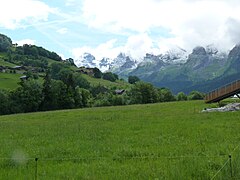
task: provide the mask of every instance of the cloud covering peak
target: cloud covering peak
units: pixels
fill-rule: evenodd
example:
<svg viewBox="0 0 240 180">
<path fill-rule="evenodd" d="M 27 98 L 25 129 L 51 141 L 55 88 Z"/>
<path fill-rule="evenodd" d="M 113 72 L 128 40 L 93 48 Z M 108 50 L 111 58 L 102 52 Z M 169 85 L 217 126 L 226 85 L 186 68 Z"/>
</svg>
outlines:
<svg viewBox="0 0 240 180">
<path fill-rule="evenodd" d="M 134 57 L 142 57 L 146 52 L 158 54 L 177 46 L 190 51 L 197 46 L 205 46 L 212 44 L 222 50 L 228 50 L 240 42 L 240 4 L 239 0 L 100 0 L 61 0 L 57 1 L 37 0 L 0 0 L 1 5 L 0 18 L 0 27 L 1 33 L 5 33 L 13 38 L 13 40 L 29 39 L 39 43 L 39 45 L 63 54 L 67 57 L 72 56 L 76 58 L 82 53 L 86 51 L 101 59 L 102 56 L 109 57 L 114 57 L 120 52 L 130 54 Z"/>
<path fill-rule="evenodd" d="M 142 33 L 147 33 L 151 32 L 152 28 L 158 29 L 159 33 L 153 41 L 157 43 L 160 49 L 166 49 L 168 45 L 177 45 L 184 48 L 189 49 L 193 48 L 194 46 L 201 45 L 215 44 L 221 48 L 226 49 L 230 48 L 239 41 L 240 33 L 239 29 L 240 15 L 240 3 L 236 0 L 154 0 L 104 0 L 83 0 L 83 15 L 85 22 L 88 26 L 108 32 L 121 33 L 129 32 Z M 169 36 L 167 37 L 161 36 L 161 29 L 167 29 Z"/>
</svg>

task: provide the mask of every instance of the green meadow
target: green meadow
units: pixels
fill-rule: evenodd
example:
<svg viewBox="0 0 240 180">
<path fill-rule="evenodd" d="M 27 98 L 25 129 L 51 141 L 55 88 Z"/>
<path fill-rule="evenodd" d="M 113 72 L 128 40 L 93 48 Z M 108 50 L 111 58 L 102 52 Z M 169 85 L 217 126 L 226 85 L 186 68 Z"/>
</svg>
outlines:
<svg viewBox="0 0 240 180">
<path fill-rule="evenodd" d="M 240 112 L 214 113 L 200 113 L 202 109 L 209 106 L 202 101 L 189 101 L 187 102 L 177 102 L 154 104 L 80 109 L 0 116 L 0 179 L 119 179 L 222 179 L 240 179 Z M 232 155 L 231 164 L 228 155 Z M 38 158 L 37 165 L 34 158 Z"/>
<path fill-rule="evenodd" d="M 92 77 L 85 74 L 82 74 L 82 78 L 83 76 L 92 86 L 96 86 L 100 85 L 105 86 L 111 88 L 112 86 L 112 88 L 116 87 L 120 89 L 126 89 L 130 87 L 131 85 L 128 83 L 124 81 L 118 80 L 114 82 L 113 82 L 106 80 Z"/>
<path fill-rule="evenodd" d="M 10 90 L 15 89 L 20 85 L 17 84 L 21 81 L 20 78 L 23 75 L 21 74 L 5 73 L 0 73 L 0 89 L 6 89 Z"/>
</svg>

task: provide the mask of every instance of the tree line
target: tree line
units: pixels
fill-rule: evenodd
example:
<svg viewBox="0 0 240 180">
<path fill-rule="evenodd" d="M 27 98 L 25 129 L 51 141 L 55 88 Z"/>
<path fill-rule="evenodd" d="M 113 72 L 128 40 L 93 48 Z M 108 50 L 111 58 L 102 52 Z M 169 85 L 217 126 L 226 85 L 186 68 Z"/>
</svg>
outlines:
<svg viewBox="0 0 240 180">
<path fill-rule="evenodd" d="M 46 72 L 43 82 L 38 79 L 31 78 L 20 82 L 20 86 L 15 90 L 10 91 L 4 90 L 0 90 L 0 114 L 6 114 L 21 113 L 43 111 L 65 109 L 82 108 L 86 107 L 107 106 L 138 104 L 155 103 L 159 102 L 191 100 L 196 99 L 202 99 L 204 95 L 196 91 L 194 91 L 187 96 L 182 92 L 175 96 L 171 92 L 168 88 L 157 88 L 149 83 L 137 81 L 122 94 L 117 94 L 116 91 L 117 87 L 106 87 L 102 85 L 92 86 L 90 84 L 87 80 L 77 73 L 66 68 L 57 68 L 58 65 L 54 65 L 51 69 Z"/>
</svg>

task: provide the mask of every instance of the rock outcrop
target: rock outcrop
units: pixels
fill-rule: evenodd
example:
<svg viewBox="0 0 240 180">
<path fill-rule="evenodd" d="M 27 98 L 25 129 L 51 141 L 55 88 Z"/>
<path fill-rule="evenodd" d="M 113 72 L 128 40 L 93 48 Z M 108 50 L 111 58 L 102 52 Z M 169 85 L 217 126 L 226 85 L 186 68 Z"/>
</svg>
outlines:
<svg viewBox="0 0 240 180">
<path fill-rule="evenodd" d="M 240 109 L 240 103 L 233 103 L 229 104 L 223 107 L 217 108 L 211 108 L 205 109 L 201 112 L 224 112 L 235 111 L 239 111 Z"/>
</svg>

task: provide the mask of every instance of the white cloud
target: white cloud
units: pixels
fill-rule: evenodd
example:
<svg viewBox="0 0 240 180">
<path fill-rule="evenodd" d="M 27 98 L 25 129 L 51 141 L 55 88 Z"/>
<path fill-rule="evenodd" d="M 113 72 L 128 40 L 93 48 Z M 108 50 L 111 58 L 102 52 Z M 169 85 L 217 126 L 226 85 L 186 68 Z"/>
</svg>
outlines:
<svg viewBox="0 0 240 180">
<path fill-rule="evenodd" d="M 224 34 L 223 34 L 225 37 L 229 42 L 234 42 L 232 43 L 236 44 L 240 42 L 240 20 L 236 20 L 236 19 L 229 18 L 226 23 L 224 27 L 225 29 Z"/>
<path fill-rule="evenodd" d="M 64 60 L 66 59 L 65 55 L 60 53 L 57 54 Z"/>
<path fill-rule="evenodd" d="M 67 28 L 62 28 L 60 29 L 59 29 L 56 31 L 60 34 L 65 34 L 69 31 L 68 30 Z"/>
<path fill-rule="evenodd" d="M 157 53 L 159 52 L 159 50 L 154 48 L 153 46 L 153 42 L 149 36 L 146 33 L 130 36 L 127 41 L 125 45 L 121 46 L 116 46 L 118 43 L 116 39 L 113 39 L 105 43 L 101 44 L 95 48 L 90 47 L 88 46 L 76 48 L 73 49 L 72 52 L 74 59 L 78 59 L 84 52 L 90 53 L 95 56 L 97 60 L 101 60 L 104 57 L 112 58 L 116 58 L 119 53 L 122 52 L 132 56 L 132 57 L 137 59 L 142 58 L 145 54 L 150 52 Z"/>
<path fill-rule="evenodd" d="M 52 8 L 51 8 L 46 4 L 45 3 L 38 0 L 23 0 L 19 1 L 13 0 L 0 0 L 1 7 L 0 14 L 0 27 L 3 27 L 9 29 L 15 29 L 21 27 L 22 24 L 25 23 L 31 24 L 40 21 L 47 21 L 50 12 L 51 13 L 55 13 L 53 12 L 57 10 Z"/>
<path fill-rule="evenodd" d="M 106 57 L 114 58 L 120 51 L 121 53 L 121 47 L 114 48 L 114 45 L 116 41 L 117 40 L 113 39 L 105 43 L 101 44 L 95 48 L 94 48 L 87 46 L 76 48 L 75 47 L 72 51 L 72 53 L 75 59 L 78 59 L 82 54 L 86 52 L 89 53 L 93 54 L 96 58 L 96 59 L 101 60 L 101 58 Z"/>
<path fill-rule="evenodd" d="M 14 43 L 16 43 L 20 46 L 25 45 L 23 44 L 28 44 L 35 45 L 36 43 L 36 41 L 31 39 L 22 39 L 24 40 L 14 41 Z"/>
<path fill-rule="evenodd" d="M 76 0 L 66 0 L 65 3 L 66 6 L 73 6 L 75 4 Z"/>
<path fill-rule="evenodd" d="M 123 49 L 123 53 L 124 52 L 131 55 L 133 57 L 137 59 L 142 58 L 147 53 L 158 53 L 159 50 L 155 48 L 154 49 L 153 40 L 145 33 L 143 34 L 142 34 L 131 36 L 129 37 L 127 42 Z"/>
<path fill-rule="evenodd" d="M 151 28 L 160 27 L 167 29 L 172 36 L 170 37 L 163 37 L 157 41 L 159 41 L 160 49 L 164 49 L 168 45 L 174 44 L 187 49 L 190 49 L 198 45 L 205 45 L 213 43 L 222 47 L 223 48 L 231 48 L 236 42 L 240 40 L 238 35 L 240 18 L 240 4 L 238 0 L 159 0 L 109 0 L 84 0 L 82 10 L 85 23 L 92 27 L 105 31 L 115 33 L 123 32 L 129 30 L 143 34 L 147 32 L 151 32 Z"/>
</svg>

